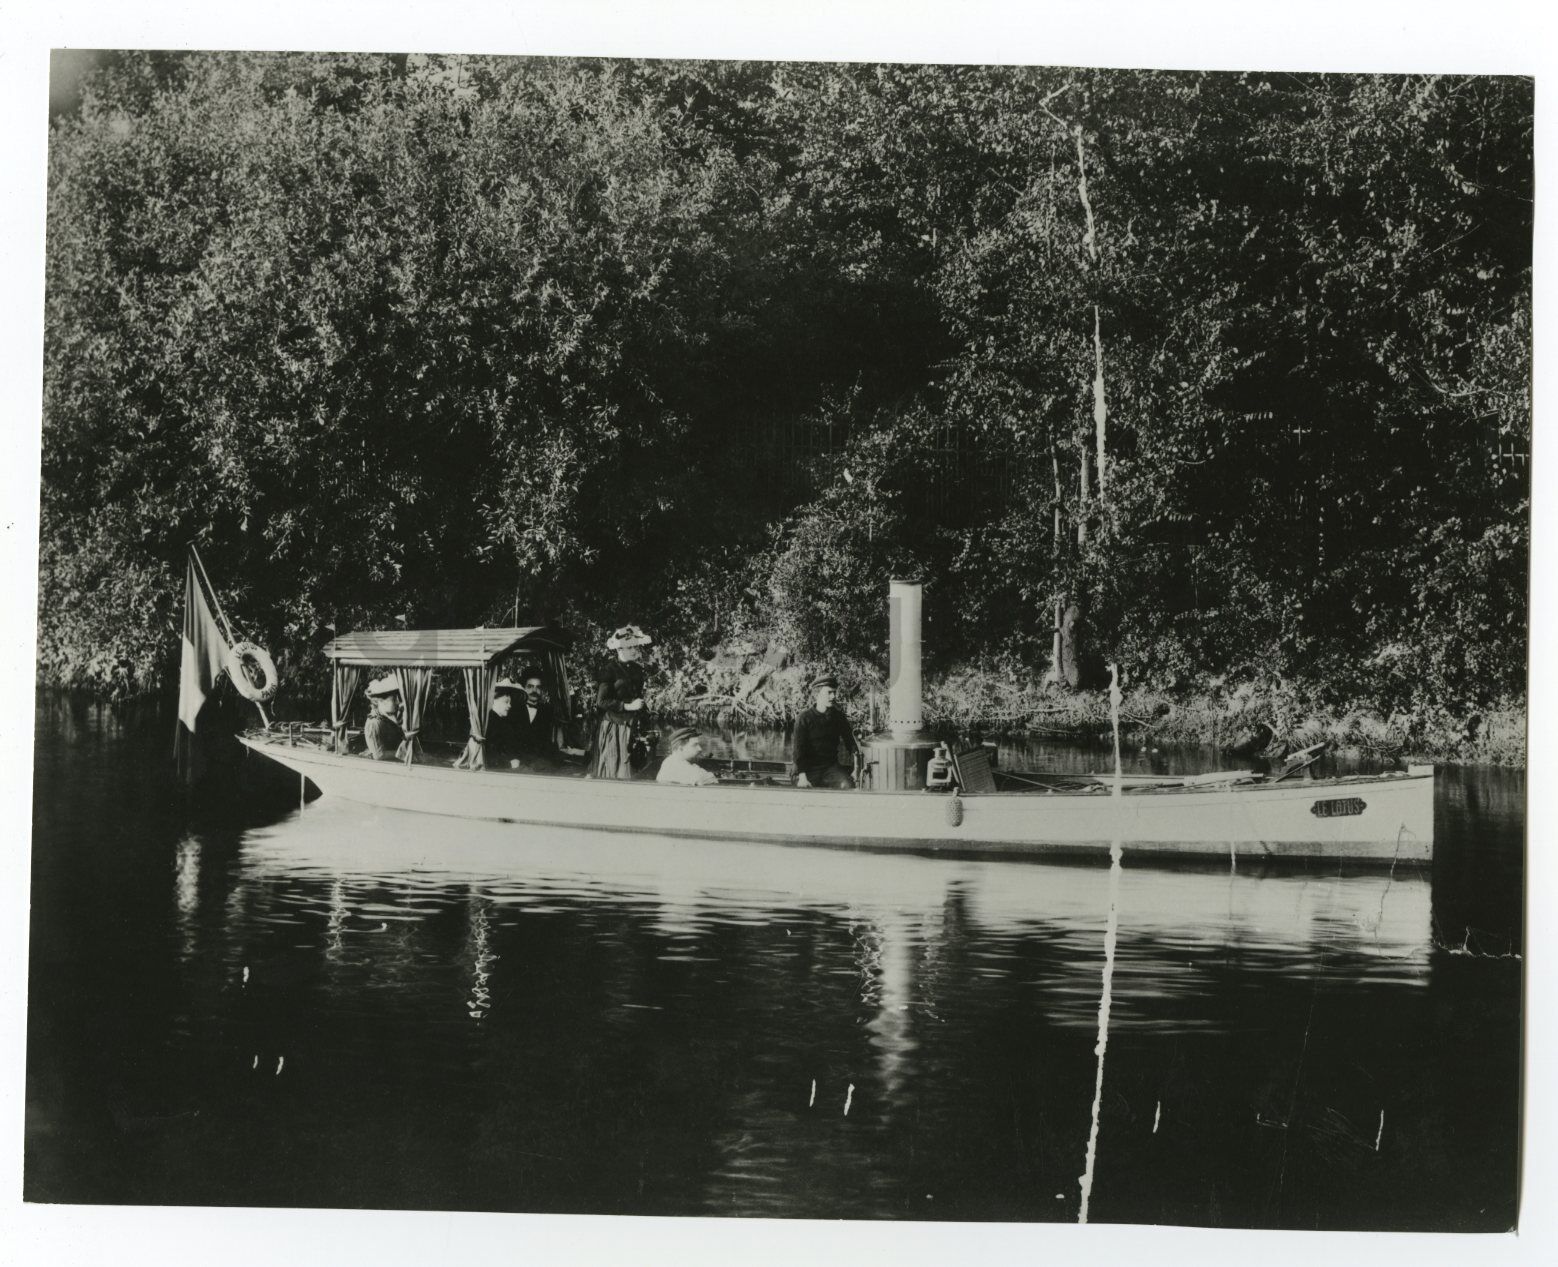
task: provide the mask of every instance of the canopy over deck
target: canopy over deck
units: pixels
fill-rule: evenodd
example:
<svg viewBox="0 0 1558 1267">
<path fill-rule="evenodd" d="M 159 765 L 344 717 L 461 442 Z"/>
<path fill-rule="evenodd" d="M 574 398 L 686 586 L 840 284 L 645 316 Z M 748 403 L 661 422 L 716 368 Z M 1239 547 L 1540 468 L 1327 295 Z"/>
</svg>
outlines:
<svg viewBox="0 0 1558 1267">
<path fill-rule="evenodd" d="M 338 665 L 402 668 L 481 668 L 513 650 L 564 651 L 572 644 L 572 636 L 554 626 L 424 630 L 363 631 L 340 636 L 326 645 L 325 654 Z"/>
</svg>

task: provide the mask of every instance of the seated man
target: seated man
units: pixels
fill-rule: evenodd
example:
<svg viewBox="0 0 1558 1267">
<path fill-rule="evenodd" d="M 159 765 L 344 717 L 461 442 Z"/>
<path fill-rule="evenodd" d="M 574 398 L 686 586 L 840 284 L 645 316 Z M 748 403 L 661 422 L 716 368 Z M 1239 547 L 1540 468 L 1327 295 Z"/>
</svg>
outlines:
<svg viewBox="0 0 1558 1267">
<path fill-rule="evenodd" d="M 504 677 L 495 684 L 491 709 L 487 722 L 486 751 L 490 767 L 506 763 L 513 769 L 545 770 L 557 766 L 560 760 L 555 743 L 555 724 L 553 712 L 544 695 L 543 678 L 539 669 L 527 666 L 521 673 L 521 686 Z M 523 702 L 516 708 L 515 697 L 522 691 Z"/>
<path fill-rule="evenodd" d="M 405 736 L 400 722 L 401 700 L 398 677 L 386 676 L 370 682 L 366 689 L 370 710 L 363 732 L 368 756 L 375 760 L 394 759 Z"/>
<path fill-rule="evenodd" d="M 673 732 L 668 741 L 668 754 L 665 758 L 656 777 L 656 782 L 692 786 L 706 786 L 715 784 L 719 781 L 713 773 L 695 764 L 696 760 L 703 752 L 703 741 L 699 732 L 693 727 L 684 727 Z"/>
<path fill-rule="evenodd" d="M 837 678 L 826 674 L 812 682 L 813 704 L 796 722 L 792 740 L 792 761 L 797 771 L 797 787 L 852 789 L 856 786 L 853 774 L 838 761 L 841 747 L 853 756 L 861 751 L 846 716 L 833 705 L 837 695 Z"/>
</svg>

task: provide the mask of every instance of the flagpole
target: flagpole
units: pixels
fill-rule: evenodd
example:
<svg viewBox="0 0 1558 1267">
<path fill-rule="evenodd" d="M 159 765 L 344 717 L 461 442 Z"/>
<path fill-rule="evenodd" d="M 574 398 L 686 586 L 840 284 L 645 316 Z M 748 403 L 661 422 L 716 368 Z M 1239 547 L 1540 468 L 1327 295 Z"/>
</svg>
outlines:
<svg viewBox="0 0 1558 1267">
<path fill-rule="evenodd" d="M 194 541 L 188 542 L 188 549 L 204 583 L 204 590 L 215 608 L 216 614 L 221 623 L 230 646 L 237 641 L 210 580 Z M 254 701 L 265 729 L 270 730 L 271 722 L 262 703 Z"/>
<path fill-rule="evenodd" d="M 224 613 L 194 542 L 190 540 L 188 547 L 204 583 L 205 591 L 215 607 L 216 613 L 223 626 L 229 644 L 236 642 L 232 629 Z"/>
</svg>

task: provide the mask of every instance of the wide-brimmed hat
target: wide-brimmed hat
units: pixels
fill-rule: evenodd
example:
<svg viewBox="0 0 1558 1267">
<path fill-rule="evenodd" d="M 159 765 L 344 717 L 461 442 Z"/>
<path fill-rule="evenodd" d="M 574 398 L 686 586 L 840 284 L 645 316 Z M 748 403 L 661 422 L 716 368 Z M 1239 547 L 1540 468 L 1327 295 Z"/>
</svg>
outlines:
<svg viewBox="0 0 1558 1267">
<path fill-rule="evenodd" d="M 610 650 L 616 650 L 627 647 L 652 645 L 652 638 L 648 635 L 638 626 L 629 624 L 619 628 L 608 638 L 606 646 Z"/>
<path fill-rule="evenodd" d="M 509 678 L 505 676 L 496 681 L 493 685 L 492 690 L 495 696 L 498 692 L 508 691 L 509 692 L 522 692 L 523 688 Z"/>
<path fill-rule="evenodd" d="M 832 674 L 824 674 L 812 680 L 808 689 L 813 692 L 823 687 L 838 688 L 838 680 L 836 676 Z"/>
<path fill-rule="evenodd" d="M 691 740 L 701 738 L 701 733 L 696 727 L 682 727 L 672 732 L 669 736 L 667 742 L 668 749 L 673 752 Z"/>
<path fill-rule="evenodd" d="M 400 693 L 400 684 L 398 678 L 391 676 L 386 676 L 370 681 L 364 692 L 371 697 L 380 697 Z"/>
</svg>

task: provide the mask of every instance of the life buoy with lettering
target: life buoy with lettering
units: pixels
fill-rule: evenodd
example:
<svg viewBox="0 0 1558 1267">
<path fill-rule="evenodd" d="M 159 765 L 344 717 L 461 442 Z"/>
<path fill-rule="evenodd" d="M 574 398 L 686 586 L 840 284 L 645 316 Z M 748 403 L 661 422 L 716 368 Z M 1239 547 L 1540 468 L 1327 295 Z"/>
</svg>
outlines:
<svg viewBox="0 0 1558 1267">
<path fill-rule="evenodd" d="M 258 703 L 268 702 L 275 694 L 279 683 L 279 676 L 271 657 L 265 649 L 251 642 L 241 642 L 229 650 L 226 663 L 227 672 L 237 690 L 245 699 Z M 263 678 L 263 682 L 256 683 L 256 673 Z"/>
</svg>

